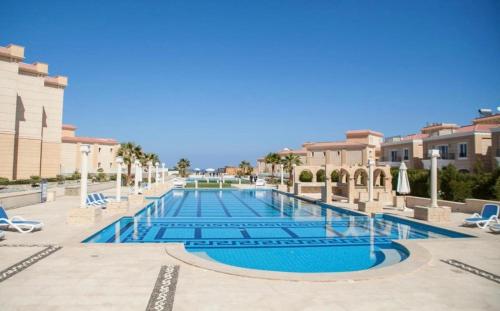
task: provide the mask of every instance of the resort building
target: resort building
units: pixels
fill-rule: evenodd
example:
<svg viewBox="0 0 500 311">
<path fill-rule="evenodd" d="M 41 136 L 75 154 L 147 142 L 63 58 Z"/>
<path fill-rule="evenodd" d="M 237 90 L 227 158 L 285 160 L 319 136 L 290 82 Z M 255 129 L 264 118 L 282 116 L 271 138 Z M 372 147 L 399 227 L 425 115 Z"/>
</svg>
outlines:
<svg viewBox="0 0 500 311">
<path fill-rule="evenodd" d="M 81 155 L 80 148 L 81 143 L 90 145 L 90 150 L 88 168 L 89 173 L 96 173 L 100 171 L 104 173 L 116 173 L 115 162 L 116 154 L 120 146 L 119 142 L 114 139 L 110 138 L 81 137 L 75 135 L 76 127 L 72 125 L 64 124 L 62 128 L 61 167 L 61 175 L 70 175 L 79 170 L 81 165 L 80 159 Z"/>
<path fill-rule="evenodd" d="M 494 169 L 500 165 L 500 127 L 496 127 L 491 129 L 491 144 L 492 142 L 491 149 L 491 163 L 492 169 Z"/>
<path fill-rule="evenodd" d="M 24 62 L 24 47 L 11 44 L 5 47 L 0 47 L 0 177 L 11 179 L 26 179 L 32 176 L 52 177 L 59 174 L 59 168 L 61 149 L 61 134 L 63 103 L 64 93 L 68 80 L 66 76 L 49 76 L 48 64 L 39 62 L 29 64 Z"/>
<path fill-rule="evenodd" d="M 475 165 L 478 163 L 482 164 L 483 168 L 487 170 L 492 170 L 491 151 L 492 142 L 491 135 L 491 129 L 497 127 L 498 124 L 484 123 L 477 123 L 470 125 L 460 127 L 454 124 L 433 124 L 423 128 L 421 132 L 429 136 L 423 139 L 423 155 L 424 153 L 423 167 L 427 169 L 430 167 L 430 158 L 428 155 L 429 150 L 437 148 L 440 152 L 440 158 L 438 162 L 438 167 L 443 167 L 452 164 L 460 170 L 466 172 L 472 172 Z"/>
<path fill-rule="evenodd" d="M 500 114 L 495 114 L 474 119 L 470 125 L 462 126 L 451 123 L 432 123 L 422 128 L 421 133 L 408 135 L 404 137 L 399 136 L 387 138 L 381 146 L 381 158 L 379 163 L 397 167 L 403 160 L 408 168 L 423 168 L 428 169 L 430 165 L 429 150 L 437 148 L 440 152 L 440 157 L 438 161 L 439 168 L 452 164 L 462 171 L 467 172 L 472 172 L 475 165 L 479 162 L 485 170 L 491 170 L 497 166 L 497 156 L 500 156 L 500 151 L 496 152 L 500 147 L 500 129 Z"/>
<path fill-rule="evenodd" d="M 306 158 L 305 165 L 323 165 L 327 164 L 340 165 L 366 165 L 369 160 L 375 160 L 379 159 L 380 149 L 384 134 L 370 130 L 353 130 L 346 132 L 346 141 L 318 142 L 308 142 L 303 144 L 303 147 L 306 151 Z"/>
<path fill-rule="evenodd" d="M 411 134 L 403 137 L 399 136 L 388 137 L 381 145 L 381 156 L 379 160 L 379 164 L 386 164 L 392 167 L 398 167 L 403 160 L 407 167 L 412 169 L 415 168 L 422 168 L 423 166 L 422 162 L 423 156 L 423 139 L 429 136 L 428 134 L 420 133 L 418 134 Z"/>
</svg>

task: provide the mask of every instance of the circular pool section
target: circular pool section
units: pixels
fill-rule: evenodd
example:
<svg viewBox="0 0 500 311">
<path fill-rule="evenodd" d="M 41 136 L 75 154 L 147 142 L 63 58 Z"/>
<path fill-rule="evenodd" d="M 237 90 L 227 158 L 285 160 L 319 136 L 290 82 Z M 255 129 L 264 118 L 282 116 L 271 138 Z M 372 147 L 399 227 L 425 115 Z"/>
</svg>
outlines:
<svg viewBox="0 0 500 311">
<path fill-rule="evenodd" d="M 237 267 L 271 271 L 305 273 L 345 272 L 363 270 L 382 267 L 398 263 L 404 260 L 408 257 L 408 251 L 402 247 L 393 243 L 383 245 L 349 246 L 313 247 L 290 247 L 268 248 L 240 248 L 236 249 L 232 248 L 226 249 L 222 248 L 214 249 L 199 249 L 189 252 L 202 258 Z"/>
</svg>

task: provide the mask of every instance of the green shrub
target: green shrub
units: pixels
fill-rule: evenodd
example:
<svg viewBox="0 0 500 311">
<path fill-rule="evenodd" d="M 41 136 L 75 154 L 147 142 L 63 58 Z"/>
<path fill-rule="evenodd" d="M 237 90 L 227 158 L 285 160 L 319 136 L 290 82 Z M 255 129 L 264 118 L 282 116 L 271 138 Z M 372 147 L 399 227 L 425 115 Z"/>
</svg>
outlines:
<svg viewBox="0 0 500 311">
<path fill-rule="evenodd" d="M 0 177 L 0 185 L 7 185 L 9 184 L 9 180 L 8 178 Z"/>
<path fill-rule="evenodd" d="M 303 170 L 299 176 L 299 180 L 302 182 L 311 182 L 313 178 L 313 175 L 311 171 L 305 170 L 304 172 Z"/>
<path fill-rule="evenodd" d="M 469 180 L 464 179 L 460 180 L 452 180 L 449 185 L 451 190 L 451 196 L 450 200 L 460 202 L 465 202 L 466 197 L 467 198 L 471 198 L 472 196 L 472 180 Z"/>
<path fill-rule="evenodd" d="M 334 170 L 333 172 L 332 170 L 331 177 L 331 181 L 334 182 L 339 182 L 340 178 L 339 172 Z"/>
<path fill-rule="evenodd" d="M 76 171 L 72 174 L 71 179 L 73 180 L 77 180 L 81 179 L 81 174 L 77 171 Z"/>
<path fill-rule="evenodd" d="M 498 200 L 500 200 L 500 177 L 498 178 L 497 178 L 494 188 L 495 198 Z"/>
<path fill-rule="evenodd" d="M 325 182 L 326 178 L 326 175 L 325 170 L 321 169 L 317 171 L 316 176 L 316 181 L 319 182 Z"/>
<path fill-rule="evenodd" d="M 33 175 L 35 176 L 30 176 L 30 178 L 33 182 L 37 183 L 41 181 L 41 177 L 39 176 Z"/>
</svg>

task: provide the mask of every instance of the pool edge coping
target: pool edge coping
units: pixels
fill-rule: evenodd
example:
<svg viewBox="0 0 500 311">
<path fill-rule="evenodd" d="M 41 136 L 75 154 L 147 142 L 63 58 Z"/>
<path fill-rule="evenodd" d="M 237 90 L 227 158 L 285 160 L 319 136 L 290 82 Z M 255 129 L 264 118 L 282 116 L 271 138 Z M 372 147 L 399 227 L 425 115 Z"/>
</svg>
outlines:
<svg viewBox="0 0 500 311">
<path fill-rule="evenodd" d="M 185 248 L 183 243 L 172 243 L 166 246 L 165 251 L 171 257 L 185 264 L 198 268 L 224 274 L 259 279 L 283 281 L 327 282 L 354 281 L 361 281 L 386 278 L 414 272 L 427 265 L 431 261 L 432 256 L 428 250 L 419 245 L 418 241 L 392 241 L 397 245 L 406 249 L 409 253 L 409 257 L 399 263 L 383 267 L 349 272 L 298 273 L 270 271 L 244 268 L 228 265 L 200 257 L 188 252 Z"/>
</svg>

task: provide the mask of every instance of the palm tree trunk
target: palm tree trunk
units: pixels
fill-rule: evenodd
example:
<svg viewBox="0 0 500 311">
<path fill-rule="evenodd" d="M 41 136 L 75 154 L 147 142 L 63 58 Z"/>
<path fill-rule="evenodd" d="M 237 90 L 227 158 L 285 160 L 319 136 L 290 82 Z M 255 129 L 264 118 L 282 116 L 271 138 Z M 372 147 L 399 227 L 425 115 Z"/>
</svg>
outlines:
<svg viewBox="0 0 500 311">
<path fill-rule="evenodd" d="M 128 163 L 127 166 L 127 185 L 130 185 L 131 173 L 131 163 Z"/>
</svg>

